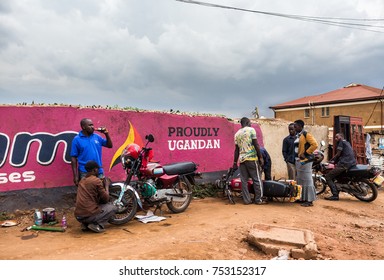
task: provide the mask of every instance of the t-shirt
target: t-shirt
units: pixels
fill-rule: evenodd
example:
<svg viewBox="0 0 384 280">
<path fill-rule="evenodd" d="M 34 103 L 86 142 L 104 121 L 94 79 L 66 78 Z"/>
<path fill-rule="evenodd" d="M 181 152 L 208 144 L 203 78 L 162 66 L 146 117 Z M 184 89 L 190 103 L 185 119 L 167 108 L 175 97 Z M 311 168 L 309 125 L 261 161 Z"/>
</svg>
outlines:
<svg viewBox="0 0 384 280">
<path fill-rule="evenodd" d="M 235 138 L 235 143 L 239 148 L 239 159 L 240 163 L 246 161 L 255 161 L 258 159 L 255 147 L 254 146 L 252 140 L 257 138 L 255 129 L 251 127 L 243 127 L 237 131 L 234 138 Z"/>
<path fill-rule="evenodd" d="M 340 166 L 347 168 L 349 168 L 355 165 L 356 165 L 356 160 L 354 152 L 349 142 L 344 139 L 345 140 L 339 141 L 338 140 L 337 149 L 338 151 L 342 151 L 341 152 L 340 156 L 337 162 L 337 165 Z"/>
<path fill-rule="evenodd" d="M 97 162 L 100 167 L 99 170 L 99 174 L 105 174 L 102 167 L 102 146 L 106 146 L 107 140 L 97 134 L 92 134 L 86 137 L 81 130 L 78 135 L 74 138 L 72 142 L 71 153 L 71 157 L 76 157 L 78 160 L 79 171 L 86 173 L 85 164 L 90 160 Z"/>
</svg>

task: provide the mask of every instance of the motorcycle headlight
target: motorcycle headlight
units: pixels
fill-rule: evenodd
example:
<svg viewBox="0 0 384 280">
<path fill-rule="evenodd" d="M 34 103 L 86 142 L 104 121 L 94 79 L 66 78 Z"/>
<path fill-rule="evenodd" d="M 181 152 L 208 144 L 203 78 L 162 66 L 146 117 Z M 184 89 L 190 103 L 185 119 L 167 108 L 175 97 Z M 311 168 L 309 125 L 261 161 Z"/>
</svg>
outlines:
<svg viewBox="0 0 384 280">
<path fill-rule="evenodd" d="M 128 168 L 128 169 L 132 168 L 134 160 L 132 157 L 128 156 L 126 157 L 124 157 L 123 164 L 124 168 Z"/>
</svg>

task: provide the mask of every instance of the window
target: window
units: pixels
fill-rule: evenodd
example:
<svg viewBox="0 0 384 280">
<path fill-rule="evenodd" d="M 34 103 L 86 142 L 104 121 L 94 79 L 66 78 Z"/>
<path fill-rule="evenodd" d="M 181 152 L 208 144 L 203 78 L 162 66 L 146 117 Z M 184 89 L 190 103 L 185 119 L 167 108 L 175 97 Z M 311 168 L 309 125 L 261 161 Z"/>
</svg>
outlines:
<svg viewBox="0 0 384 280">
<path fill-rule="evenodd" d="M 310 116 L 310 109 L 305 109 L 304 113 L 304 117 L 306 118 L 309 118 Z"/>
<path fill-rule="evenodd" d="M 329 107 L 323 107 L 322 110 L 322 115 L 320 116 L 325 117 L 329 117 Z"/>
</svg>

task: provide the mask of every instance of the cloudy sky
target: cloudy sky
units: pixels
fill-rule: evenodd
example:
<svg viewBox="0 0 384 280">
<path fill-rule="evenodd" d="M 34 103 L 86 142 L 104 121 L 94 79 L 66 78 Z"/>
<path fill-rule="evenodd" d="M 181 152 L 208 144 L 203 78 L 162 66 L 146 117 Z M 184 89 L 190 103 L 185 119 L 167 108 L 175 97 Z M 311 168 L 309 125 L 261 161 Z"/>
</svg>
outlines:
<svg viewBox="0 0 384 280">
<path fill-rule="evenodd" d="M 93 105 L 104 105 L 165 111 L 170 109 L 182 111 L 224 115 L 228 117 L 250 116 L 256 106 L 262 116 L 273 117 L 273 111 L 268 107 L 301 97 L 328 92 L 352 83 L 358 83 L 380 88 L 384 87 L 384 0 L 209 0 L 200 2 L 217 4 L 239 9 L 217 8 L 171 0 L 0 0 L 0 104 L 15 104 L 23 102 Z M 244 10 L 294 15 L 332 18 L 365 19 L 361 21 L 348 21 L 357 29 L 250 12 Z M 366 19 L 381 19 L 377 21 L 370 21 Z"/>
</svg>

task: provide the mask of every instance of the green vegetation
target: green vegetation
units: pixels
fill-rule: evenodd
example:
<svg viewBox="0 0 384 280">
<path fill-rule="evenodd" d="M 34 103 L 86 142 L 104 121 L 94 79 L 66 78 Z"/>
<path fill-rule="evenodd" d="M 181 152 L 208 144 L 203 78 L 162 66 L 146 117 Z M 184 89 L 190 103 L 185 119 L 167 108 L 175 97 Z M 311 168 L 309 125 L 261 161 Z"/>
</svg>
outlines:
<svg viewBox="0 0 384 280">
<path fill-rule="evenodd" d="M 13 218 L 11 215 L 5 212 L 0 212 L 0 221 L 8 220 Z"/>
<path fill-rule="evenodd" d="M 209 183 L 205 184 L 195 185 L 193 189 L 193 197 L 198 198 L 213 197 L 217 197 L 220 190 L 213 184 Z"/>
<path fill-rule="evenodd" d="M 221 114 L 215 114 L 195 112 L 184 112 L 180 110 L 176 109 L 162 110 L 164 111 L 156 110 L 147 110 L 129 106 L 121 107 L 118 105 L 85 105 L 77 104 L 79 105 L 74 105 L 59 103 L 48 104 L 42 103 L 37 103 L 34 101 L 31 102 L 33 103 L 29 104 L 27 102 L 17 103 L 16 106 L 53 106 L 57 107 L 60 106 L 64 107 L 83 108 L 99 109 L 116 110 L 128 111 L 141 112 L 150 112 L 165 113 L 179 115 L 198 116 L 221 117 L 226 118 L 226 116 Z M 232 120 L 231 118 L 227 118 L 228 120 Z"/>
</svg>

